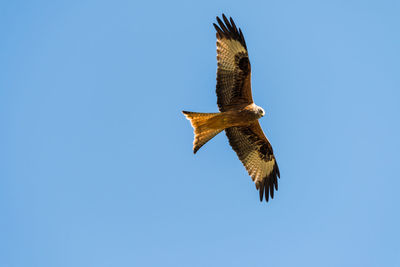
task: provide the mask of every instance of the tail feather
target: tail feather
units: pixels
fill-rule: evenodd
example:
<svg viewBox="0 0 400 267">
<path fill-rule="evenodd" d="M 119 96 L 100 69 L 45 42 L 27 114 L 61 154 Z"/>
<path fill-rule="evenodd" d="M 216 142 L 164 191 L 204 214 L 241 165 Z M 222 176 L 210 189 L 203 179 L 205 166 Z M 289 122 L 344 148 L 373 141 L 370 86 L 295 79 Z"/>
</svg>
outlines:
<svg viewBox="0 0 400 267">
<path fill-rule="evenodd" d="M 222 113 L 199 113 L 195 112 L 181 111 L 191 123 L 194 129 L 194 133 L 193 152 L 196 153 L 202 146 L 219 133 L 224 129 L 221 124 L 220 115 Z"/>
</svg>

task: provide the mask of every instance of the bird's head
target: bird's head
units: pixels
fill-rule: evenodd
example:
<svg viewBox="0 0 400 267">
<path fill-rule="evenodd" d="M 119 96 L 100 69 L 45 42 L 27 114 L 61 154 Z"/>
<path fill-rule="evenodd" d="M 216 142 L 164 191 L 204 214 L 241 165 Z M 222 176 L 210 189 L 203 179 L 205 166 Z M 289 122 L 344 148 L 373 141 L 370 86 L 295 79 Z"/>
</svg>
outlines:
<svg viewBox="0 0 400 267">
<path fill-rule="evenodd" d="M 260 117 L 263 117 L 265 114 L 265 112 L 263 108 L 260 107 L 259 106 L 257 111 Z"/>
</svg>

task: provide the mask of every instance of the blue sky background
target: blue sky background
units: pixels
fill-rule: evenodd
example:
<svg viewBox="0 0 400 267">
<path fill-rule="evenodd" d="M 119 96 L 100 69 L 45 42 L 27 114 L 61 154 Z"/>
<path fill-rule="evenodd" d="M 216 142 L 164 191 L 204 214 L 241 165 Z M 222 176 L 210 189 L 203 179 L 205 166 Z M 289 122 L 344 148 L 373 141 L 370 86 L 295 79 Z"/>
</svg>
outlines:
<svg viewBox="0 0 400 267">
<path fill-rule="evenodd" d="M 0 267 L 97 266 L 400 266 L 399 160 L 400 112 L 400 1 L 211 1 L 5 1 L 0 4 L 0 161 Z M 255 187 L 222 133 L 212 140 L 194 156 L 192 152 L 192 128 L 180 110 L 217 112 L 215 89 L 216 56 L 215 33 L 212 24 L 222 12 L 233 17 L 244 32 L 252 65 L 253 99 L 268 112 L 260 122 L 274 148 L 281 172 L 278 191 L 273 201 L 260 203 Z"/>
</svg>

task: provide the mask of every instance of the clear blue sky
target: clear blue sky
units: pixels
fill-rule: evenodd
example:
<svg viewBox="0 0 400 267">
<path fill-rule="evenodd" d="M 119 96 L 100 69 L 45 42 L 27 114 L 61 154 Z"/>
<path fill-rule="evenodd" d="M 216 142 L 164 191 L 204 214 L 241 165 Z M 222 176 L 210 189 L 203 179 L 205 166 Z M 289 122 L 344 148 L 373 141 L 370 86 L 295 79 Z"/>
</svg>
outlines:
<svg viewBox="0 0 400 267">
<path fill-rule="evenodd" d="M 214 1 L 199 1 L 9 1 L 0 3 L 0 161 L 0 267 L 132 266 L 400 266 L 400 140 L 400 2 L 395 1 Z M 265 109 L 267 114 L 260 122 L 274 148 L 281 172 L 278 191 L 273 201 L 260 203 L 255 187 L 222 133 L 193 155 L 192 150 L 192 128 L 180 110 L 217 112 L 215 89 L 216 56 L 215 33 L 212 24 L 222 12 L 233 17 L 244 33 L 248 46 L 252 68 L 253 95 L 256 103 Z"/>
</svg>

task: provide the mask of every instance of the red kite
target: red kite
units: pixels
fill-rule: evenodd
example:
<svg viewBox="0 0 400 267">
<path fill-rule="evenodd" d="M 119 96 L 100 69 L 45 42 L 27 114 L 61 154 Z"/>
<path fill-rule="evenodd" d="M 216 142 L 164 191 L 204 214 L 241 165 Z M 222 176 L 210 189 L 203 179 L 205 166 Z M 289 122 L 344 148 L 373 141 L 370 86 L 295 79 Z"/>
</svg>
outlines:
<svg viewBox="0 0 400 267">
<path fill-rule="evenodd" d="M 260 202 L 265 194 L 265 199 L 268 203 L 269 195 L 274 198 L 274 189 L 278 190 L 277 177 L 281 177 L 271 144 L 263 132 L 258 120 L 265 115 L 264 110 L 253 102 L 251 90 L 251 67 L 244 37 L 240 28 L 238 30 L 232 18 L 228 20 L 223 13 L 223 21 L 218 17 L 216 18 L 219 25 L 213 24 L 216 30 L 217 42 L 217 59 L 218 63 L 216 93 L 220 113 L 202 113 L 183 111 L 184 115 L 189 119 L 194 130 L 193 152 L 195 153 L 207 142 L 224 129 L 232 147 L 245 167 L 259 191 Z"/>
</svg>

